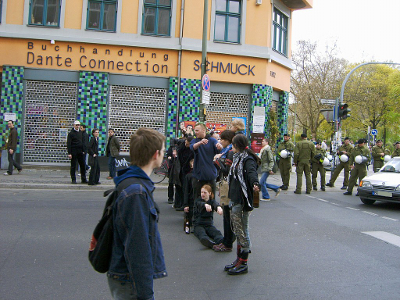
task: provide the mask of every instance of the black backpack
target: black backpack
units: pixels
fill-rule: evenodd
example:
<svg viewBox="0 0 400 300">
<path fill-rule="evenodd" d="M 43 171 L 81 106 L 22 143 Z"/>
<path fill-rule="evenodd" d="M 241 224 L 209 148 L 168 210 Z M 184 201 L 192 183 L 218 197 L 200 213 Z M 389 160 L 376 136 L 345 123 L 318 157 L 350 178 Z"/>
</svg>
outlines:
<svg viewBox="0 0 400 300">
<path fill-rule="evenodd" d="M 140 182 L 140 180 L 136 178 L 127 178 L 117 186 L 118 188 L 111 189 L 104 192 L 104 197 L 108 197 L 103 212 L 102 217 L 95 228 L 92 235 L 90 243 L 88 257 L 91 264 L 96 271 L 100 273 L 104 273 L 108 271 L 111 259 L 113 240 L 113 207 L 121 191 L 132 184 Z"/>
</svg>

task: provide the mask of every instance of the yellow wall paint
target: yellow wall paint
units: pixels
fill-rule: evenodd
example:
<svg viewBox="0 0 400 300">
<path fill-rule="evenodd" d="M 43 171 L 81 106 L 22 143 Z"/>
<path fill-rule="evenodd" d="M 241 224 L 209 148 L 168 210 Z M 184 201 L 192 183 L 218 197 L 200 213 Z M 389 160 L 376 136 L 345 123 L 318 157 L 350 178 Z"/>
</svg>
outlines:
<svg viewBox="0 0 400 300">
<path fill-rule="evenodd" d="M 0 38 L 0 65 L 9 65 L 22 66 L 32 68 L 39 68 L 59 70 L 84 71 L 96 71 L 123 74 L 165 77 L 173 77 L 177 76 L 177 72 L 178 56 L 176 51 L 117 46 L 109 45 L 100 45 L 80 43 L 57 42 L 51 46 L 50 41 L 32 40 L 23 40 L 7 38 Z"/>
<path fill-rule="evenodd" d="M 176 19 L 175 36 L 177 38 L 179 38 L 180 32 L 181 14 L 181 0 L 178 0 L 177 3 L 177 7 L 175 8 L 173 7 L 171 8 L 176 10 Z M 171 31 L 171 36 L 173 36 L 173 34 Z M 173 21 L 172 19 L 171 22 Z"/>
<path fill-rule="evenodd" d="M 271 15 L 271 4 L 267 3 L 260 5 L 255 5 L 255 1 L 247 1 L 246 20 L 246 29 L 245 38 L 246 36 L 245 44 L 267 47 L 270 45 Z"/>
<path fill-rule="evenodd" d="M 124 1 L 122 2 L 121 13 L 121 33 L 126 33 L 137 34 L 138 32 L 137 23 L 138 25 L 138 13 L 139 5 L 138 1 Z"/>
<path fill-rule="evenodd" d="M 290 74 L 291 74 L 290 70 L 284 67 L 273 62 L 272 63 L 268 63 L 266 70 L 266 81 L 267 82 L 263 83 L 271 86 L 275 89 L 285 91 L 290 91 Z"/>
<path fill-rule="evenodd" d="M 202 39 L 203 23 L 204 1 L 190 1 L 190 5 L 185 5 L 184 32 L 184 37 L 194 39 Z M 209 10 L 208 15 L 208 40 L 210 40 L 210 35 L 211 13 L 211 1 L 209 1 L 209 7 L 208 5 Z M 184 1 L 187 2 L 188 0 Z"/>
<path fill-rule="evenodd" d="M 82 18 L 83 8 L 83 0 L 69 0 L 65 2 L 65 16 L 64 27 L 70 29 L 81 29 Z"/>
<path fill-rule="evenodd" d="M 15 0 L 11 1 L 8 1 L 7 6 L 6 18 L 5 23 L 9 24 L 18 25 L 23 25 L 24 4 L 25 0 Z"/>
</svg>

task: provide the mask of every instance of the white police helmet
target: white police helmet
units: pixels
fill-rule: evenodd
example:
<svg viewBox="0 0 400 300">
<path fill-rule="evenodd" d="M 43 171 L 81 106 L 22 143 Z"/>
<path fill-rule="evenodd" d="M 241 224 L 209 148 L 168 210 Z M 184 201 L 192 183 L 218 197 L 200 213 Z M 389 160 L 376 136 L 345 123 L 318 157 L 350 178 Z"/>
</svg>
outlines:
<svg viewBox="0 0 400 300">
<path fill-rule="evenodd" d="M 326 156 L 323 160 L 322 165 L 325 167 L 329 165 L 329 163 L 330 163 L 328 158 Z"/>
<path fill-rule="evenodd" d="M 360 164 L 363 162 L 363 157 L 361 155 L 357 155 L 355 158 L 355 163 Z"/>
<path fill-rule="evenodd" d="M 280 152 L 280 156 L 283 158 L 287 158 L 288 156 L 288 151 L 287 150 L 283 150 Z"/>
<path fill-rule="evenodd" d="M 333 156 L 329 154 L 327 157 L 329 161 L 332 161 L 333 160 Z"/>
<path fill-rule="evenodd" d="M 345 163 L 346 162 L 349 160 L 348 156 L 344 154 L 340 156 L 340 161 Z"/>
<path fill-rule="evenodd" d="M 385 155 L 384 157 L 384 161 L 387 162 L 391 159 L 391 156 L 389 155 Z"/>
</svg>

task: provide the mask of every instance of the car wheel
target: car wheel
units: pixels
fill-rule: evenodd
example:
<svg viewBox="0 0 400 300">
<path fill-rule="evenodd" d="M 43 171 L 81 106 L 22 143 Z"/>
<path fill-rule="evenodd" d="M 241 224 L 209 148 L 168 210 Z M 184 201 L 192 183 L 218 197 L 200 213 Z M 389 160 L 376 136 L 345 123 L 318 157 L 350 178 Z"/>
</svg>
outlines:
<svg viewBox="0 0 400 300">
<path fill-rule="evenodd" d="M 360 199 L 364 204 L 368 205 L 372 205 L 376 202 L 375 200 L 371 200 L 363 198 L 360 198 Z"/>
</svg>

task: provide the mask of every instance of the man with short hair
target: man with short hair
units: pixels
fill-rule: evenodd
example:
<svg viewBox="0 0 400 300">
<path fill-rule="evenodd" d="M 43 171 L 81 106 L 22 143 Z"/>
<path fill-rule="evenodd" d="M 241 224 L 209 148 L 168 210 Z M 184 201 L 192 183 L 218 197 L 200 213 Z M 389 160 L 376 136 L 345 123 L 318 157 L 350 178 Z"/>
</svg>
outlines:
<svg viewBox="0 0 400 300">
<path fill-rule="evenodd" d="M 14 167 L 16 167 L 19 173 L 22 171 L 22 167 L 18 164 L 16 160 L 14 160 L 14 155 L 16 151 L 17 147 L 18 135 L 17 129 L 15 128 L 13 120 L 9 120 L 7 124 L 9 128 L 9 135 L 7 141 L 8 162 L 9 163 L 8 170 L 4 175 L 12 175 Z"/>
<path fill-rule="evenodd" d="M 109 137 L 106 148 L 106 155 L 108 158 L 109 176 L 106 178 L 109 180 L 113 179 L 116 175 L 116 163 L 115 165 L 116 157 L 119 155 L 120 147 L 119 139 L 115 136 L 115 131 L 111 127 L 108 131 L 108 135 Z"/>
<path fill-rule="evenodd" d="M 296 166 L 297 180 L 295 194 L 301 194 L 302 184 L 302 177 L 304 172 L 306 179 L 306 193 L 310 195 L 312 187 L 310 164 L 311 159 L 315 156 L 315 146 L 312 142 L 307 140 L 307 135 L 303 133 L 301 136 L 302 140 L 296 143 L 294 151 L 294 165 Z"/>
<path fill-rule="evenodd" d="M 194 153 L 193 184 L 194 195 L 194 199 L 200 197 L 200 192 L 203 185 L 207 183 L 211 185 L 214 194 L 215 196 L 216 184 L 217 170 L 213 162 L 214 157 L 223 147 L 215 138 L 211 137 L 206 138 L 206 126 L 202 123 L 197 123 L 194 129 L 196 138 L 191 141 L 190 148 Z"/>
<path fill-rule="evenodd" d="M 392 158 L 395 157 L 400 156 L 400 142 L 396 142 L 395 145 L 395 149 L 392 154 L 391 156 Z"/>
<path fill-rule="evenodd" d="M 67 145 L 68 157 L 71 161 L 71 165 L 70 172 L 71 180 L 73 184 L 76 184 L 76 166 L 77 162 L 79 163 L 81 175 L 81 183 L 87 183 L 86 176 L 85 162 L 85 158 L 86 148 L 82 133 L 80 130 L 80 121 L 76 120 L 72 129 L 69 133 L 67 139 Z"/>
<path fill-rule="evenodd" d="M 119 195 L 114 205 L 113 212 L 113 236 L 112 253 L 109 270 L 107 274 L 109 288 L 113 299 L 154 299 L 153 279 L 167 277 L 162 244 L 158 228 L 159 208 L 153 197 L 154 185 L 150 178 L 153 169 L 161 166 L 164 157 L 165 147 L 165 137 L 154 129 L 140 128 L 132 136 L 130 140 L 130 156 L 131 164 L 129 168 L 118 171 L 118 175 L 114 180 Z"/>
<path fill-rule="evenodd" d="M 367 174 L 367 165 L 370 160 L 370 152 L 367 146 L 365 145 L 366 141 L 365 139 L 359 139 L 358 144 L 351 153 L 349 161 L 351 168 L 351 172 L 349 181 L 349 185 L 344 195 L 352 195 L 352 191 L 354 186 L 356 185 L 357 179 L 359 179 L 359 183 Z"/>
<path fill-rule="evenodd" d="M 373 169 L 374 173 L 378 172 L 382 167 L 384 164 L 385 149 L 382 147 L 383 143 L 382 140 L 378 140 L 377 139 L 375 147 L 374 145 L 371 152 L 371 154 L 373 158 Z"/>
<path fill-rule="evenodd" d="M 280 188 L 283 190 L 287 190 L 289 186 L 290 175 L 292 166 L 292 159 L 295 146 L 294 145 L 290 140 L 290 134 L 286 133 L 285 135 L 284 133 L 284 140 L 278 147 L 277 151 L 280 158 L 279 159 L 279 168 L 283 185 Z M 284 149 L 288 154 L 287 156 L 283 157 L 282 158 L 281 153 Z"/>
<path fill-rule="evenodd" d="M 339 148 L 337 152 L 340 162 L 336 167 L 332 175 L 330 181 L 325 185 L 330 187 L 334 187 L 334 184 L 342 169 L 344 169 L 344 178 L 343 185 L 341 189 L 344 190 L 348 188 L 349 182 L 350 165 L 349 160 L 352 151 L 354 147 L 351 145 L 349 137 L 345 137 L 344 142 Z M 345 155 L 342 157 L 340 156 Z"/>
<path fill-rule="evenodd" d="M 316 191 L 317 189 L 317 183 L 318 171 L 320 174 L 321 191 L 325 191 L 325 181 L 326 171 L 323 165 L 324 158 L 326 157 L 326 152 L 322 147 L 322 143 L 319 141 L 317 141 L 315 147 L 315 156 L 311 159 L 312 165 L 312 180 L 313 190 Z"/>
</svg>

